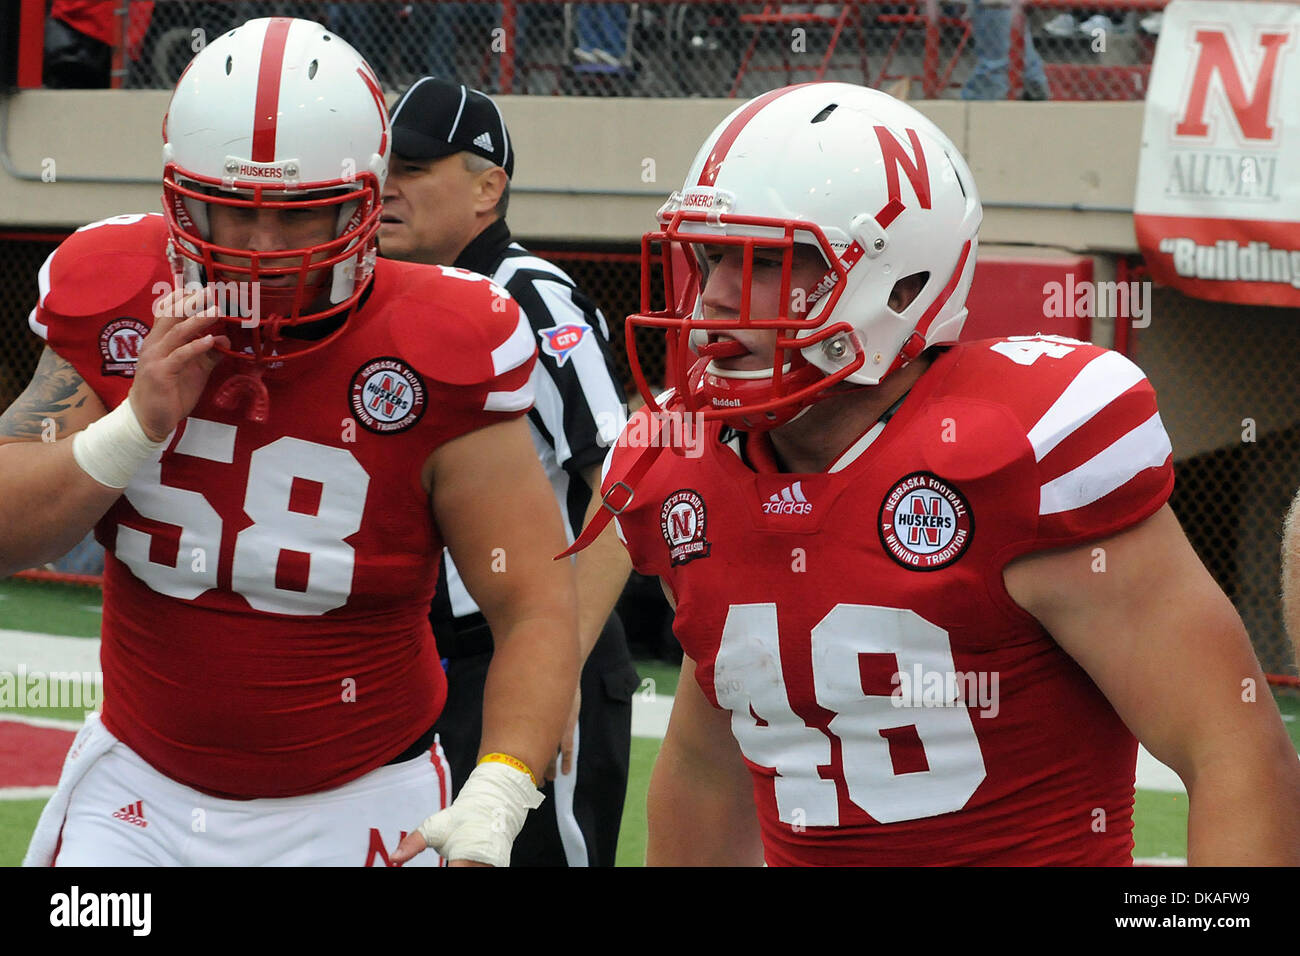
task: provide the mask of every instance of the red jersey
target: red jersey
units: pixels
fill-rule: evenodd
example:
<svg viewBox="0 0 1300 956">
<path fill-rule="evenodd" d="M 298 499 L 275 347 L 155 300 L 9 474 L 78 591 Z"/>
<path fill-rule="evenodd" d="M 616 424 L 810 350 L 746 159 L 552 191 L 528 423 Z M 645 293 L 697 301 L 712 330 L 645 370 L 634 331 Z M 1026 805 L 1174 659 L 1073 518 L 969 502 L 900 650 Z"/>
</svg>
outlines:
<svg viewBox="0 0 1300 956">
<path fill-rule="evenodd" d="M 639 572 L 662 576 L 677 599 L 675 630 L 708 701 L 732 713 L 731 726 L 750 771 L 768 864 L 1122 864 L 1131 862 L 1136 741 L 1088 676 L 1005 591 L 1002 570 L 1017 555 L 1103 538 L 1153 515 L 1173 489 L 1171 449 L 1146 377 L 1122 355 L 1070 340 L 1028 337 L 957 345 L 936 359 L 885 426 L 877 424 L 820 475 L 777 472 L 765 438 L 727 435 L 715 424 L 697 458 L 664 451 L 617 522 Z M 604 488 L 625 474 L 641 448 L 615 446 Z M 629 442 L 651 435 L 645 409 L 628 425 Z"/>
<path fill-rule="evenodd" d="M 342 335 L 323 349 L 264 372 L 271 407 L 267 424 L 249 422 L 242 409 L 219 409 L 213 396 L 243 364 L 228 360 L 215 368 L 203 395 L 159 457 L 144 465 L 95 529 L 107 550 L 101 649 L 105 688 L 103 719 L 109 729 L 163 774 L 206 793 L 244 798 L 290 796 L 333 788 L 388 762 L 431 728 L 447 691 L 427 618 L 442 546 L 420 471 L 432 451 L 460 434 L 523 414 L 532 403 L 533 335 L 514 304 L 481 276 L 380 259 L 370 292 Z M 41 299 L 30 324 L 60 356 L 70 362 L 111 410 L 127 396 L 141 339 L 151 325 L 153 301 L 172 283 L 162 216 L 122 216 L 76 232 L 59 247 L 41 271 Z"/>
</svg>

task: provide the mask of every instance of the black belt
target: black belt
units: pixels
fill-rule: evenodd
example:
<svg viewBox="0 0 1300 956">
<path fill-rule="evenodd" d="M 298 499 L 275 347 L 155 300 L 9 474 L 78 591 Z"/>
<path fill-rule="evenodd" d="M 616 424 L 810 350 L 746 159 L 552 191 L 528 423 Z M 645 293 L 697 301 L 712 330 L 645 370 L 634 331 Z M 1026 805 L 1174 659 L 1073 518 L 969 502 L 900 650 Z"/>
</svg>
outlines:
<svg viewBox="0 0 1300 956">
<path fill-rule="evenodd" d="M 388 761 L 384 766 L 405 762 L 427 754 L 432 747 L 436 736 L 435 727 L 431 727 L 410 746 L 400 754 Z"/>
<path fill-rule="evenodd" d="M 434 633 L 440 657 L 452 659 L 492 653 L 494 646 L 491 632 L 485 619 L 481 613 L 476 612 L 462 617 L 440 621 L 434 624 Z"/>
</svg>

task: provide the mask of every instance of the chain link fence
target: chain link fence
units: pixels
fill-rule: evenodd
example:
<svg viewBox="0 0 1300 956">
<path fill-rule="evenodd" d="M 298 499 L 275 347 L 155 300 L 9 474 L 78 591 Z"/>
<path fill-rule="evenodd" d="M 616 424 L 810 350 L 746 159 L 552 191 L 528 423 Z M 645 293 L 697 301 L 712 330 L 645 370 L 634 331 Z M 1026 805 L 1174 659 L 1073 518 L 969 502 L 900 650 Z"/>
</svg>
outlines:
<svg viewBox="0 0 1300 956">
<path fill-rule="evenodd" d="M 387 89 L 394 92 L 427 73 L 456 79 L 491 93 L 666 97 L 748 97 L 787 83 L 822 78 L 874 85 L 911 98 L 1143 99 L 1164 0 L 1103 0 L 1075 5 L 1058 0 L 865 0 L 847 4 L 728 3 L 688 0 L 629 3 L 495 2 L 460 0 L 271 2 L 263 0 L 155 0 L 147 32 L 126 57 L 125 87 L 170 89 L 196 50 L 229 28 L 255 16 L 292 15 L 318 20 L 348 40 L 369 60 Z M 1009 41 L 1016 22 L 1022 23 L 1028 42 L 1019 50 Z"/>
<path fill-rule="evenodd" d="M 1265 669 L 1271 673 L 1296 674 L 1281 620 L 1278 595 L 1280 529 L 1284 513 L 1300 479 L 1300 389 L 1295 388 L 1294 369 L 1300 366 L 1300 338 L 1295 333 L 1295 311 L 1234 306 L 1189 299 L 1169 289 L 1156 289 L 1150 310 L 1151 326 L 1136 333 L 1135 357 L 1157 387 L 1164 420 L 1175 445 L 1177 481 L 1172 503 L 1197 552 L 1243 616 Z M 41 237 L 0 241 L 0 408 L 7 407 L 21 390 L 34 367 L 41 347 L 25 321 L 37 295 L 36 272 L 56 243 Z M 623 317 L 639 308 L 639 253 L 630 247 L 548 249 L 543 241 L 529 247 L 563 267 L 599 305 L 610 324 L 621 377 L 633 396 L 626 360 Z M 649 339 L 641 343 L 642 360 L 650 381 L 662 381 L 663 343 Z M 1163 569 L 1151 566 L 1142 572 L 1157 577 Z"/>
</svg>

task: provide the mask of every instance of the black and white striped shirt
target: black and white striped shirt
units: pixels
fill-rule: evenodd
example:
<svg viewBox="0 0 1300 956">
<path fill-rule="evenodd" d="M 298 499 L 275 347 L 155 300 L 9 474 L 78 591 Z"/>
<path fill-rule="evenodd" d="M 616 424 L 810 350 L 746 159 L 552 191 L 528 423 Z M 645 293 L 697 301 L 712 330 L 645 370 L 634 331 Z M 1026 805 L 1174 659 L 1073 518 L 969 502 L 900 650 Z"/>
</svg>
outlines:
<svg viewBox="0 0 1300 956">
<path fill-rule="evenodd" d="M 602 462 L 611 444 L 618 438 L 627 417 L 622 390 L 615 373 L 607 321 L 600 311 L 564 271 L 513 242 L 504 220 L 498 220 L 470 243 L 453 265 L 486 275 L 509 292 L 531 324 L 539 351 L 532 381 L 536 403 L 528 415 L 533 442 L 565 518 L 570 543 L 581 530 L 591 493 L 581 473 Z M 450 606 L 450 615 L 458 619 L 479 612 L 445 550 L 444 566 L 434 603 L 435 619 Z"/>
</svg>

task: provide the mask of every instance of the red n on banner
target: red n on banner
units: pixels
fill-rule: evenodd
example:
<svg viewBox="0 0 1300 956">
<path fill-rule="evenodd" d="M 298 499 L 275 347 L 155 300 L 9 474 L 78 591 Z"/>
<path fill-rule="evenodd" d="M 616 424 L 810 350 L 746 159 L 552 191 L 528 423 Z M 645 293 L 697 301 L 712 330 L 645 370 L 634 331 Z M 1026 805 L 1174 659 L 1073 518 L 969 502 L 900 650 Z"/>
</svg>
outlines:
<svg viewBox="0 0 1300 956">
<path fill-rule="evenodd" d="M 1183 117 L 1175 129 L 1178 136 L 1207 136 L 1209 131 L 1204 115 L 1212 75 L 1218 75 L 1241 134 L 1245 139 L 1272 140 L 1275 131 L 1268 121 L 1280 54 L 1290 37 L 1287 33 L 1265 33 L 1258 37 L 1264 58 L 1254 79 L 1253 90 L 1247 98 L 1246 88 L 1224 31 L 1209 29 L 1198 29 L 1193 38 L 1199 49 L 1195 70 Z"/>
</svg>

